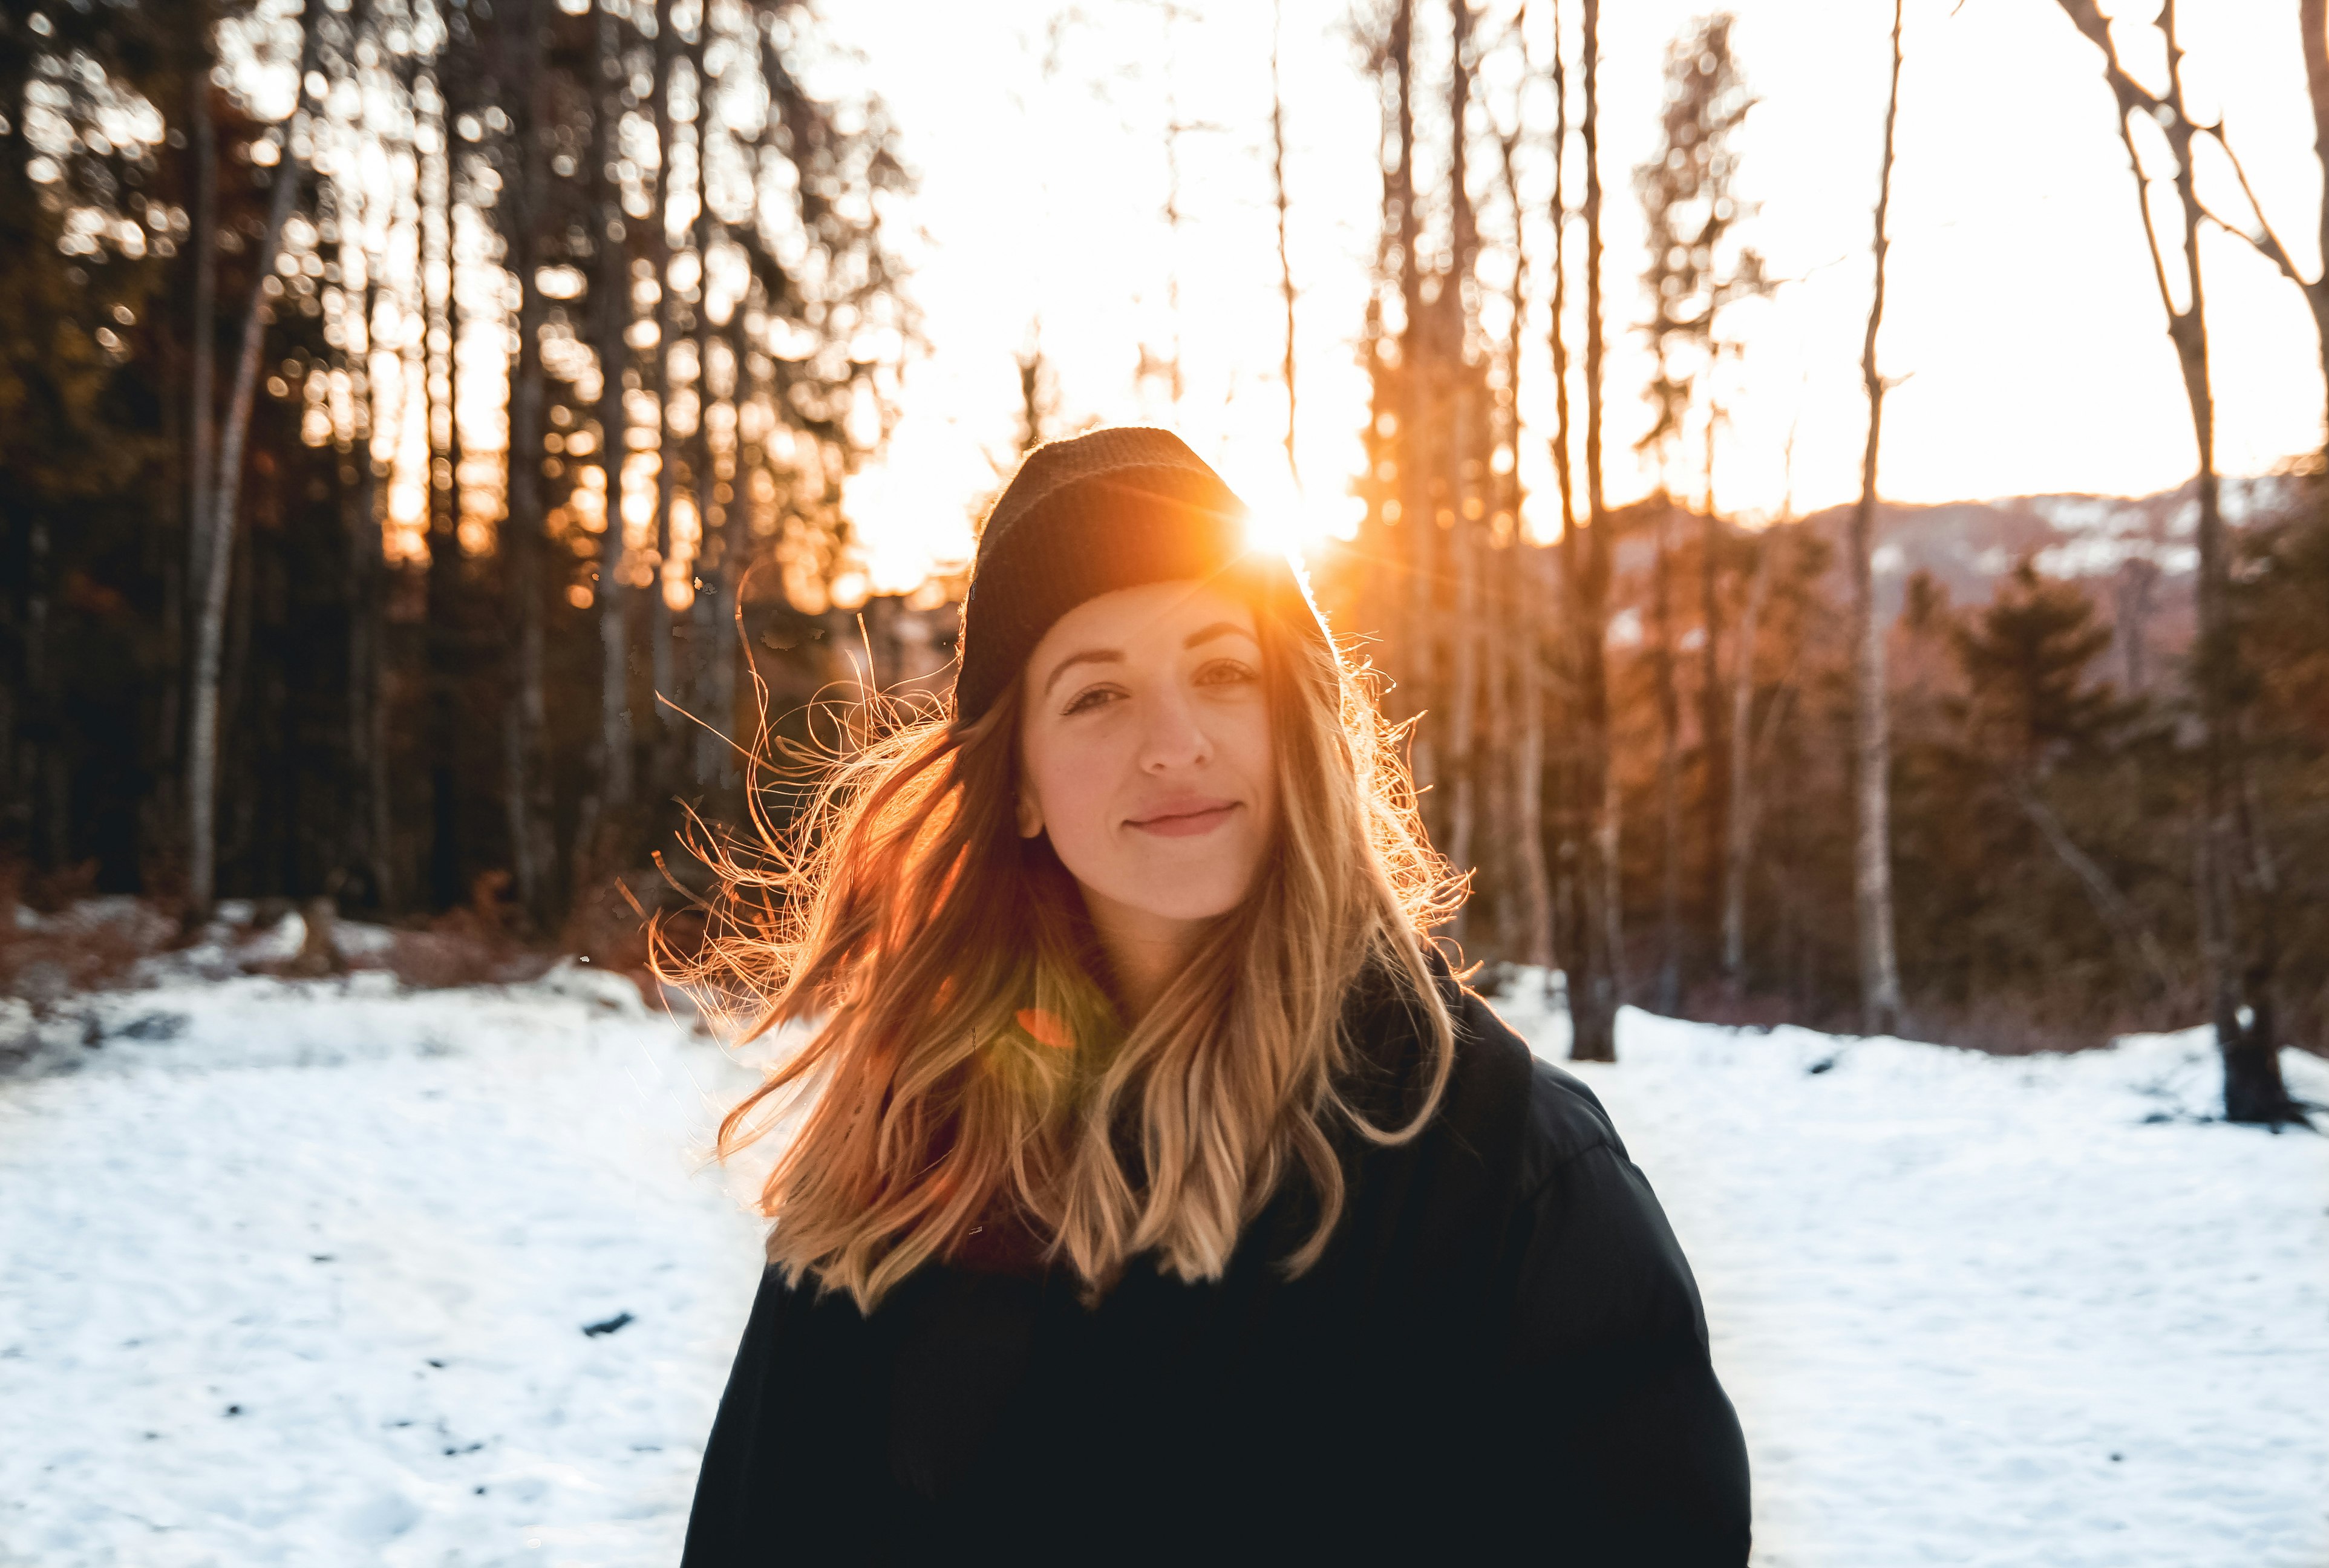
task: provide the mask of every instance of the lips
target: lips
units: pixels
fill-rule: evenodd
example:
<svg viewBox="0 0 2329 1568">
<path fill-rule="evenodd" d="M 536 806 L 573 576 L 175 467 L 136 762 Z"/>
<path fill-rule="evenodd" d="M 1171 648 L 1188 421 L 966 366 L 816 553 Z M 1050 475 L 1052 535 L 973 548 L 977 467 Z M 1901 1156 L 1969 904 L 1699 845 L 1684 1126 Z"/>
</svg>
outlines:
<svg viewBox="0 0 2329 1568">
<path fill-rule="evenodd" d="M 1241 805 L 1239 801 L 1212 798 L 1193 798 L 1164 802 L 1145 817 L 1128 819 L 1127 827 L 1155 836 L 1171 837 L 1192 836 L 1208 833 L 1227 820 Z"/>
</svg>

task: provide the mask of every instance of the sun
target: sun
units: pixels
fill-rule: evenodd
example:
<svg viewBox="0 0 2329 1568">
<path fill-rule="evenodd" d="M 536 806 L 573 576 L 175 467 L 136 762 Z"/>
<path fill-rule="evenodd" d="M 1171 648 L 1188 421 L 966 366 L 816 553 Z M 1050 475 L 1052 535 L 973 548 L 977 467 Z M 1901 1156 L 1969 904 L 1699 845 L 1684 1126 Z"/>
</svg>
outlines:
<svg viewBox="0 0 2329 1568">
<path fill-rule="evenodd" d="M 1347 536 L 1352 500 L 1347 496 L 1306 495 L 1282 472 L 1255 480 L 1240 492 L 1249 501 L 1248 543 L 1250 550 L 1278 552 L 1305 565 L 1331 540 Z"/>
</svg>

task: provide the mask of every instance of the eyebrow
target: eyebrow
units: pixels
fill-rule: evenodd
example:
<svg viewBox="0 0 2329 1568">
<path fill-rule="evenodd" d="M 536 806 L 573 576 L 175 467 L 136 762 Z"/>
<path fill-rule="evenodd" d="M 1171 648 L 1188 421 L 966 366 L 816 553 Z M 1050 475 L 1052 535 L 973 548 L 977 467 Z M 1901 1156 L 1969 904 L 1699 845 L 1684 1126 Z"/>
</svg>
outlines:
<svg viewBox="0 0 2329 1568">
<path fill-rule="evenodd" d="M 1068 669 L 1080 664 L 1123 663 L 1125 656 L 1121 649 L 1096 648 L 1080 651 L 1062 659 L 1053 667 L 1044 684 L 1043 691 L 1046 694 Z M 1253 635 L 1237 622 L 1224 620 L 1212 623 L 1191 633 L 1183 641 L 1183 649 L 1191 649 L 1224 636 L 1240 636 L 1255 641 Z"/>
</svg>

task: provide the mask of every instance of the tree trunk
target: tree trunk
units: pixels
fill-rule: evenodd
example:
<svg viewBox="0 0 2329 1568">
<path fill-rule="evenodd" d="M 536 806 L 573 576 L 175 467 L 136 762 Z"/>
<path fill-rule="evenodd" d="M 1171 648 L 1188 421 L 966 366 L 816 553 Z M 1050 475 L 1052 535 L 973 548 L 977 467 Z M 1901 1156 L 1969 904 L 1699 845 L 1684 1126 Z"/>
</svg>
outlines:
<svg viewBox="0 0 2329 1568">
<path fill-rule="evenodd" d="M 557 859 L 545 751 L 547 708 L 544 688 L 546 541 L 542 481 L 545 385 L 541 340 L 548 308 L 537 279 L 542 260 L 541 231 L 548 199 L 548 128 L 543 122 L 539 80 L 548 38 L 545 12 L 550 0 L 504 0 L 514 14 L 506 16 L 501 87 L 514 110 L 511 138 L 517 165 L 503 196 L 509 251 L 520 285 L 517 354 L 509 401 L 507 515 L 502 532 L 509 597 L 510 678 L 505 692 L 504 800 L 517 898 L 540 930 L 552 922 Z"/>
<path fill-rule="evenodd" d="M 1448 788 L 1447 854 L 1458 871 L 1473 869 L 1478 812 L 1479 715 L 1481 617 L 1478 528 L 1464 513 L 1476 498 L 1466 485 L 1455 486 L 1457 519 L 1446 544 L 1454 558 L 1455 601 L 1448 638 L 1451 657 L 1450 693 L 1445 746 Z M 1457 452 L 1463 451 L 1472 438 L 1469 388 L 1457 390 L 1451 434 Z"/>
<path fill-rule="evenodd" d="M 1513 663 L 1507 651 L 1519 638 L 1512 579 L 1523 568 L 1525 545 L 1516 538 L 1500 548 L 1490 543 L 1483 585 L 1479 661 L 1482 689 L 1478 783 L 1485 843 L 1490 846 L 1489 888 L 1496 918 L 1496 952 L 1507 962 L 1517 962 L 1525 940 L 1518 863 L 1529 851 L 1516 832 L 1511 757 L 1518 739 L 1513 700 Z"/>
<path fill-rule="evenodd" d="M 1453 556 L 1454 602 L 1448 638 L 1450 694 L 1447 749 L 1450 789 L 1447 814 L 1449 859 L 1461 871 L 1472 870 L 1479 808 L 1480 586 L 1478 582 L 1481 505 L 1474 449 L 1481 430 L 1475 374 L 1465 352 L 1472 321 L 1468 303 L 1477 247 L 1476 224 L 1468 194 L 1467 124 L 1471 71 L 1471 0 L 1450 0 L 1451 31 L 1449 120 L 1454 128 L 1449 178 L 1453 258 L 1438 302 L 1448 333 L 1441 362 L 1449 379 L 1448 438 L 1443 469 L 1452 516 L 1447 548 Z"/>
<path fill-rule="evenodd" d="M 1751 732 L 1755 666 L 1760 619 L 1785 535 L 1778 529 L 1787 525 L 1784 517 L 1781 524 L 1767 532 L 1760 543 L 1755 574 L 1739 626 L 1733 656 L 1730 741 L 1727 756 L 1730 776 L 1721 905 L 1721 971 L 1726 995 L 1734 1004 L 1743 998 L 1745 988 L 1745 920 L 1746 887 L 1750 865 L 1756 808 L 1749 738 Z"/>
<path fill-rule="evenodd" d="M 2278 1063 L 2272 993 L 2278 948 L 2274 877 L 2246 805 L 2247 768 L 2239 733 L 2242 663 L 2230 602 L 2230 562 L 2213 452 L 2213 411 L 2203 297 L 2197 259 L 2198 208 L 2191 194 L 2189 127 L 2180 137 L 2170 131 L 2180 162 L 2175 183 L 2185 198 L 2190 305 L 2170 323 L 2192 420 L 2199 455 L 2198 672 L 2202 739 L 2202 928 L 2212 1017 L 2224 1069 L 2226 1119 L 2269 1124 L 2305 1119 L 2287 1093 Z M 2164 12 L 2171 61 L 2176 61 L 2172 4 Z"/>
<path fill-rule="evenodd" d="M 696 213 L 692 241 L 698 259 L 698 279 L 692 307 L 696 362 L 694 427 L 688 441 L 689 483 L 698 525 L 693 575 L 695 582 L 686 683 L 695 722 L 684 726 L 692 741 L 692 777 L 698 798 L 714 788 L 722 772 L 733 714 L 715 706 L 704 712 L 721 683 L 712 673 L 726 647 L 725 597 L 721 589 L 724 542 L 716 532 L 723 509 L 718 498 L 719 477 L 711 436 L 713 399 L 711 374 L 716 334 L 710 317 L 711 255 L 718 231 L 709 202 L 710 115 L 703 106 L 710 91 L 707 67 L 710 24 L 708 10 L 700 14 L 692 56 L 697 78 L 698 109 L 694 132 Z"/>
<path fill-rule="evenodd" d="M 1513 854 L 1517 856 L 1523 919 L 1519 962 L 1549 971 L 1556 965 L 1552 890 L 1547 864 L 1542 807 L 1545 769 L 1544 682 L 1542 629 L 1548 598 L 1544 581 L 1550 553 L 1520 542 L 1513 569 L 1513 628 L 1506 647 L 1512 663 L 1512 709 L 1516 722 L 1510 760 L 1514 813 Z"/>
<path fill-rule="evenodd" d="M 44 870 L 61 870 L 71 861 L 69 827 L 70 779 L 64 762 L 62 700 L 58 690 L 52 638 L 55 571 L 50 519 L 36 512 L 28 521 L 26 545 L 24 625 L 24 672 L 26 720 L 20 733 L 25 753 L 20 760 L 30 813 L 31 838 L 37 862 Z"/>
<path fill-rule="evenodd" d="M 1855 805 L 1854 893 L 1864 1034 L 1896 1034 L 1902 1026 L 1902 1002 L 1897 967 L 1890 837 L 1890 752 L 1883 629 L 1875 604 L 1872 562 L 1882 400 L 1886 388 L 1878 368 L 1877 345 L 1883 307 L 1889 240 L 1886 231 L 1901 64 L 1901 0 L 1895 0 L 1891 43 L 1891 65 L 1873 241 L 1874 286 L 1863 344 L 1862 373 L 1870 411 L 1862 466 L 1862 494 L 1853 515 L 1848 555 L 1853 591 Z"/>
<path fill-rule="evenodd" d="M 1606 503 L 1603 470 L 1603 404 L 1604 339 L 1602 189 L 1598 156 L 1598 52 L 1599 0 L 1582 0 L 1583 110 L 1580 128 L 1585 159 L 1586 296 L 1585 358 L 1587 526 L 1577 550 L 1567 553 L 1580 720 L 1578 747 L 1579 798 L 1593 819 L 1583 856 L 1589 925 L 1600 952 L 1570 992 L 1573 1028 L 1571 1055 L 1579 1060 L 1615 1061 L 1615 1020 L 1623 988 L 1623 937 L 1619 883 L 1619 809 L 1609 754 L 1610 736 L 1606 659 L 1607 603 L 1611 567 L 1610 518 Z"/>
<path fill-rule="evenodd" d="M 597 10 L 597 54 L 600 79 L 594 110 L 592 160 L 600 196 L 596 253 L 590 292 L 601 384 L 599 401 L 599 462 L 607 504 L 600 538 L 597 595 L 600 647 L 600 713 L 596 821 L 583 836 L 580 852 L 599 872 L 609 869 L 611 845 L 597 841 L 626 821 L 634 798 L 634 733 L 631 713 L 622 476 L 628 436 L 624 394 L 628 356 L 625 335 L 633 314 L 620 184 L 611 171 L 620 155 L 618 131 L 623 110 L 621 23 L 603 5 Z"/>
<path fill-rule="evenodd" d="M 1721 581 L 1725 533 L 1717 515 L 1714 478 L 1715 439 L 1721 414 L 1709 399 L 1700 571 L 1702 635 L 1700 701 L 1705 910 L 1708 921 L 1717 920 L 1724 886 L 1724 854 L 1727 844 L 1727 818 L 1731 807 L 1730 771 L 1726 762 L 1730 749 L 1738 743 L 1726 723 L 1726 693 L 1721 673 Z"/>
<path fill-rule="evenodd" d="M 458 764 L 463 741 L 458 700 L 467 665 L 463 600 L 460 529 L 464 518 L 457 364 L 452 349 L 459 338 L 459 304 L 451 288 L 455 189 L 458 170 L 453 148 L 457 116 L 446 83 L 459 80 L 465 61 L 437 80 L 438 151 L 422 175 L 421 213 L 424 257 L 432 250 L 442 272 L 424 262 L 429 272 L 445 280 L 428 290 L 432 467 L 442 465 L 432 477 L 425 610 L 426 724 L 430 820 L 426 882 L 431 909 L 444 911 L 464 902 Z M 433 389 L 442 385 L 441 404 Z"/>
<path fill-rule="evenodd" d="M 203 48 L 198 50 L 190 77 L 194 203 L 191 239 L 193 264 L 191 340 L 192 353 L 189 427 L 189 486 L 185 530 L 187 588 L 198 595 L 208 580 L 204 553 L 209 544 L 209 510 L 215 483 L 217 305 L 217 161 L 216 133 L 206 29 Z"/>
<path fill-rule="evenodd" d="M 719 515 L 720 546 L 716 562 L 716 612 L 706 649 L 709 680 L 710 722 L 717 726 L 714 765 L 704 773 L 704 785 L 721 801 L 722 812 L 739 815 L 734 799 L 741 781 L 738 709 L 740 665 L 750 656 L 740 634 L 740 595 L 751 538 L 749 476 L 759 467 L 759 454 L 744 446 L 741 421 L 731 418 L 727 426 L 731 442 L 725 470 L 731 496 Z M 747 356 L 734 326 L 747 307 L 740 302 L 728 335 L 733 381 L 728 397 L 731 404 L 742 402 L 746 392 Z"/>
<path fill-rule="evenodd" d="M 384 912 L 398 908 L 401 890 L 397 877 L 388 750 L 386 570 L 383 555 L 377 476 L 368 450 L 360 449 L 352 556 L 351 604 L 351 748 L 359 768 L 359 793 L 363 814 L 363 864 L 372 881 L 372 906 Z"/>
<path fill-rule="evenodd" d="M 674 141 L 670 109 L 670 82 L 678 52 L 673 0 L 656 0 L 654 79 L 650 105 L 659 151 L 647 239 L 658 293 L 653 385 L 657 409 L 655 548 L 655 576 L 648 590 L 649 665 L 653 685 L 649 792 L 658 802 L 675 793 L 679 774 L 675 760 L 682 741 L 671 705 L 687 701 L 678 685 L 672 603 L 674 544 L 673 523 L 676 458 L 669 412 L 672 394 L 671 349 L 678 330 L 678 303 L 670 282 L 672 250 L 669 234 Z"/>
<path fill-rule="evenodd" d="M 372 682 L 378 627 L 367 609 L 372 575 L 377 566 L 376 488 L 367 451 L 358 443 L 344 468 L 341 494 L 344 573 L 341 586 L 346 625 L 344 769 L 343 775 L 345 832 L 339 860 L 344 881 L 340 892 L 354 907 L 370 909 L 378 906 L 369 796 L 372 708 L 376 692 Z"/>
<path fill-rule="evenodd" d="M 253 251 L 254 278 L 240 336 L 231 400 L 212 469 L 214 486 L 195 557 L 197 600 L 187 755 L 189 914 L 197 918 L 207 914 L 215 898 L 217 802 L 221 682 L 226 613 L 232 567 L 241 474 L 267 322 L 266 282 L 274 276 L 276 257 L 305 174 L 305 164 L 294 151 L 299 110 L 284 125 L 285 136 L 264 230 Z M 311 27 L 306 33 L 300 66 L 302 80 L 313 64 L 316 35 Z"/>
<path fill-rule="evenodd" d="M 1433 579 L 1434 530 L 1429 478 L 1429 344 L 1418 246 L 1420 230 L 1415 170 L 1413 0 L 1398 0 L 1390 33 L 1398 90 L 1397 119 L 1399 158 L 1394 180 L 1400 209 L 1400 266 L 1403 318 L 1400 337 L 1399 483 L 1400 527 L 1405 535 L 1406 589 L 1404 612 L 1395 624 L 1401 676 L 1393 691 L 1395 715 L 1410 720 L 1425 712 L 1434 695 L 1436 609 Z M 1436 781 L 1436 752 L 1430 735 L 1419 725 L 1412 732 L 1410 764 L 1415 788 L 1428 821 L 1435 814 L 1432 793 Z"/>
<path fill-rule="evenodd" d="M 1677 509 L 1668 497 L 1658 498 L 1653 588 L 1653 671 L 1659 720 L 1660 894 L 1659 962 L 1655 988 L 1654 1010 L 1670 1017 L 1679 1014 L 1682 935 L 1680 909 L 1682 815 L 1680 789 L 1681 711 L 1675 668 L 1672 534 Z"/>
</svg>

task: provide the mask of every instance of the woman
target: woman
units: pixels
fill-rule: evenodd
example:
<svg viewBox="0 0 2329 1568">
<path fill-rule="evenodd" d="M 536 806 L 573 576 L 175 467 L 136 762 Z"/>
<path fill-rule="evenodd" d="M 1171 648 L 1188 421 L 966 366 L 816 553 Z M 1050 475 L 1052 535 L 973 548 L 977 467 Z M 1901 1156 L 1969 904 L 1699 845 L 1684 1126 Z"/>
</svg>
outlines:
<svg viewBox="0 0 2329 1568">
<path fill-rule="evenodd" d="M 803 1020 L 810 1039 L 721 1129 L 723 1154 L 784 1120 L 791 1138 L 765 1185 L 768 1265 L 706 1452 L 687 1538 L 687 1568 L 760 1563 L 1381 1558 L 1735 1564 L 1748 1555 L 1747 1463 L 1738 1422 L 1713 1374 L 1696 1287 L 1659 1208 L 1589 1090 L 1530 1054 L 1422 935 L 1453 903 L 1375 713 L 1284 558 L 1247 548 L 1243 506 L 1193 452 L 1164 430 L 1114 428 L 1033 452 L 988 515 L 965 602 L 953 714 L 902 729 L 836 772 L 771 872 L 739 878 L 731 921 L 711 944 L 712 970 L 757 1003 L 762 1026 Z"/>
</svg>

